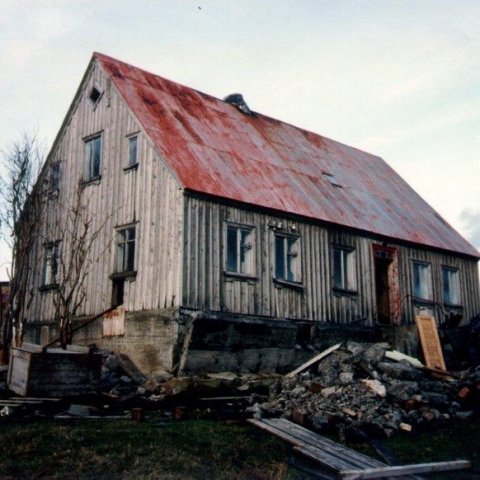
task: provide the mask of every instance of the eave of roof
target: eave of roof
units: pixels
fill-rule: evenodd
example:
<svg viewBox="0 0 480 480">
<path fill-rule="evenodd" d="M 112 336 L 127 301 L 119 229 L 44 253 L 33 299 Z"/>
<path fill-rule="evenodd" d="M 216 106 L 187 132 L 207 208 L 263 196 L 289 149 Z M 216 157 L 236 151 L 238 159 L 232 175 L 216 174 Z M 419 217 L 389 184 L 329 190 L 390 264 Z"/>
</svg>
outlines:
<svg viewBox="0 0 480 480">
<path fill-rule="evenodd" d="M 95 52 L 94 57 L 104 69 L 182 186 L 187 189 L 198 192 L 344 226 L 404 241 L 480 258 L 480 253 L 436 212 L 381 158 L 260 114 L 246 115 L 228 103 L 101 54 Z M 336 186 L 328 179 L 335 178 Z"/>
</svg>

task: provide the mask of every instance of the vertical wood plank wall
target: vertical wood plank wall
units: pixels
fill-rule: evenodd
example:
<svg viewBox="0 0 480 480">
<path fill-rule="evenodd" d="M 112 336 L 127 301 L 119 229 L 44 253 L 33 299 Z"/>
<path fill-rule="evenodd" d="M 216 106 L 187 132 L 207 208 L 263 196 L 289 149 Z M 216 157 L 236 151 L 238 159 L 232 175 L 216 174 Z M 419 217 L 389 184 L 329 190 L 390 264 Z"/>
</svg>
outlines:
<svg viewBox="0 0 480 480">
<path fill-rule="evenodd" d="M 287 318 L 326 321 L 334 323 L 348 323 L 364 319 L 363 325 L 372 325 L 376 319 L 375 286 L 372 243 L 380 243 L 369 237 L 334 230 L 317 225 L 283 218 L 236 207 L 219 204 L 208 199 L 189 197 L 185 201 L 183 306 L 196 309 L 221 310 L 237 313 Z M 402 323 L 411 323 L 413 319 L 411 264 L 413 260 L 422 260 L 431 264 L 433 283 L 433 301 L 439 304 L 443 303 L 442 277 L 441 266 L 451 266 L 459 269 L 462 303 L 465 319 L 480 312 L 479 288 L 477 262 L 465 258 L 397 245 L 388 243 L 398 248 Z M 301 238 L 302 278 L 303 289 L 280 286 L 273 281 L 274 263 L 273 226 L 279 222 L 289 227 L 294 223 Z M 255 227 L 255 251 L 256 279 L 241 279 L 224 274 L 224 236 L 225 220 Z M 341 295 L 332 291 L 331 247 L 333 243 L 355 248 L 357 295 Z"/>
<path fill-rule="evenodd" d="M 92 231 L 96 231 L 107 220 L 91 252 L 91 259 L 96 260 L 86 283 L 86 299 L 78 315 L 92 315 L 107 309 L 111 305 L 112 283 L 109 277 L 114 271 L 114 253 L 115 227 L 136 222 L 136 265 L 137 275 L 134 281 L 125 281 L 125 307 L 128 311 L 178 306 L 180 302 L 181 277 L 180 273 L 183 202 L 182 192 L 114 88 L 106 79 L 101 69 L 95 66 L 91 71 L 83 92 L 54 150 L 49 157 L 49 163 L 60 162 L 60 190 L 58 198 L 48 200 L 46 207 L 50 217 L 55 215 L 64 216 L 73 203 L 83 174 L 85 154 L 84 137 L 101 132 L 102 138 L 101 181 L 83 187 L 82 201 L 86 203 L 93 223 Z M 43 233 L 34 249 L 42 253 L 37 259 L 38 265 L 35 282 L 35 297 L 27 316 L 28 321 L 51 320 L 53 315 L 52 292 L 39 293 L 42 277 L 44 246 L 46 240 L 54 241 L 61 238 L 46 238 L 55 235 L 44 226 Z M 127 165 L 129 148 L 128 135 L 138 132 L 138 169 L 123 170 Z M 99 103 L 94 107 L 88 96 L 93 85 L 97 85 L 104 93 Z M 61 249 L 69 249 L 69 240 L 62 237 Z M 43 174 L 48 178 L 49 170 L 48 165 Z"/>
</svg>

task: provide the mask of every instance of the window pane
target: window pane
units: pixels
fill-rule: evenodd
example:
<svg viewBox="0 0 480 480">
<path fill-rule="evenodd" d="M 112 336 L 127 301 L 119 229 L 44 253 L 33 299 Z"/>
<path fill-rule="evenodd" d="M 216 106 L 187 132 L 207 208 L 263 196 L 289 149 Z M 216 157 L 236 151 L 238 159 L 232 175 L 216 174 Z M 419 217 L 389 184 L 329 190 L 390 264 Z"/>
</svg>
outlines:
<svg viewBox="0 0 480 480">
<path fill-rule="evenodd" d="M 237 228 L 228 226 L 227 229 L 227 271 L 234 272 L 238 272 L 237 255 L 238 257 L 237 246 Z"/>
<path fill-rule="evenodd" d="M 459 305 L 458 279 L 458 271 L 448 268 L 444 268 L 442 271 L 443 281 L 443 285 L 444 303 L 452 305 Z"/>
<path fill-rule="evenodd" d="M 288 246 L 287 261 L 287 280 L 291 281 L 295 281 L 297 279 L 296 272 L 297 261 L 296 259 L 297 253 L 296 248 L 297 238 L 286 238 Z"/>
<path fill-rule="evenodd" d="M 285 238 L 277 235 L 275 237 L 275 277 L 279 279 L 285 279 L 285 253 L 284 242 Z"/>
<path fill-rule="evenodd" d="M 415 297 L 428 300 L 431 299 L 430 290 L 430 268 L 428 264 L 413 263 L 413 269 L 414 295 Z"/>
<path fill-rule="evenodd" d="M 58 191 L 59 187 L 60 167 L 58 164 L 56 164 L 52 166 L 51 171 L 51 188 L 52 192 L 54 192 Z"/>
<path fill-rule="evenodd" d="M 131 241 L 127 243 L 126 250 L 126 255 L 125 270 L 128 271 L 134 271 L 134 261 L 135 245 L 135 241 Z"/>
<path fill-rule="evenodd" d="M 135 136 L 136 137 L 131 137 L 129 140 L 129 165 L 133 165 L 137 163 L 137 137 Z"/>
<path fill-rule="evenodd" d="M 100 172 L 101 147 L 101 137 L 98 137 L 93 140 L 94 144 L 94 155 L 93 162 L 92 177 L 99 176 Z"/>
<path fill-rule="evenodd" d="M 250 232 L 249 230 L 240 230 L 240 237 L 241 235 L 240 244 L 240 273 L 249 273 L 249 267 L 248 263 L 249 263 L 250 248 L 251 246 L 249 242 Z"/>
<path fill-rule="evenodd" d="M 342 266 L 343 260 L 342 250 L 337 248 L 333 250 L 333 254 L 334 258 L 333 257 L 334 281 L 334 287 L 339 288 L 344 288 L 343 277 L 343 270 Z"/>
</svg>

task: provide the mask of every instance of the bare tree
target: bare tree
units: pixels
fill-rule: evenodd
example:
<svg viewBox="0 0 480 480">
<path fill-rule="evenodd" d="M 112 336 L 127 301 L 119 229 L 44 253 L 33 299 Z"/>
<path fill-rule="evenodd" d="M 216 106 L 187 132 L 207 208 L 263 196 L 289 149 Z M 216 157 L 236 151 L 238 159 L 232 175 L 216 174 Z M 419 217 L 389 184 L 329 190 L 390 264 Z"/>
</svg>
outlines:
<svg viewBox="0 0 480 480">
<path fill-rule="evenodd" d="M 76 316 L 79 308 L 85 300 L 87 294 L 85 286 L 85 282 L 93 267 L 105 253 L 111 242 L 94 252 L 94 245 L 111 215 L 106 216 L 99 225 L 95 224 L 89 211 L 88 200 L 83 198 L 81 188 L 79 186 L 71 206 L 63 212 L 56 218 L 50 238 L 57 237 L 60 241 L 55 245 L 56 251 L 54 268 L 55 288 L 53 293 L 54 315 L 59 328 L 60 341 L 63 348 L 72 341 L 72 321 Z"/>
<path fill-rule="evenodd" d="M 2 327 L 3 341 L 7 349 L 10 344 L 19 345 L 23 339 L 26 307 L 31 304 L 34 294 L 32 279 L 35 273 L 36 264 L 27 260 L 38 235 L 43 207 L 42 203 L 44 198 L 42 185 L 37 181 L 43 161 L 43 153 L 35 136 L 24 133 L 20 140 L 12 143 L 8 149 L 2 152 L 2 162 L 5 173 L 0 179 L 0 235 L 4 239 L 11 249 L 11 263 L 8 273 L 10 281 L 9 308 L 6 321 Z"/>
</svg>

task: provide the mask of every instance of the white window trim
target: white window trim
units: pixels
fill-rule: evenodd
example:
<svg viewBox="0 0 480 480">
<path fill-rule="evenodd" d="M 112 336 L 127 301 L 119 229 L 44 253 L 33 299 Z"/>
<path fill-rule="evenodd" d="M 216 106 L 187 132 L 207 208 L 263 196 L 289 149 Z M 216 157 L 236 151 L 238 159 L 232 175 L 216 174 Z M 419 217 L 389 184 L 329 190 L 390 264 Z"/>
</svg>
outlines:
<svg viewBox="0 0 480 480">
<path fill-rule="evenodd" d="M 412 291 L 414 299 L 420 302 L 426 302 L 430 303 L 433 302 L 433 292 L 432 275 L 432 271 L 431 264 L 428 262 L 417 260 L 412 260 Z M 420 278 L 421 274 L 419 269 L 419 287 L 421 291 L 419 292 L 416 291 L 415 280 L 415 274 L 416 266 L 424 268 L 427 273 L 426 283 L 422 284 L 425 279 Z M 425 297 L 423 290 L 426 288 L 427 292 Z M 421 295 L 417 295 L 418 292 Z"/>
<path fill-rule="evenodd" d="M 101 179 L 101 175 L 103 160 L 103 131 L 101 131 L 83 138 L 84 152 L 83 178 L 82 183 L 88 183 L 96 181 Z M 91 154 L 88 153 L 89 149 L 88 144 L 99 138 L 100 140 L 100 154 L 98 172 L 96 175 L 92 175 L 93 171 L 93 166 L 92 161 Z"/>
<path fill-rule="evenodd" d="M 333 245 L 331 250 L 332 254 L 332 259 L 331 263 L 332 267 L 332 285 L 334 290 L 342 292 L 357 293 L 357 279 L 356 256 L 356 251 L 354 247 L 339 245 Z M 336 271 L 335 266 L 335 252 L 339 251 L 341 255 L 340 258 L 341 263 L 340 268 L 340 274 L 341 278 L 340 285 L 335 284 Z"/>
<path fill-rule="evenodd" d="M 137 223 L 130 224 L 119 226 L 115 228 L 115 233 L 114 264 L 114 275 L 124 275 L 135 274 L 137 270 L 138 231 L 137 227 Z M 133 269 L 129 270 L 125 270 L 123 267 L 119 269 L 120 261 L 120 245 L 125 244 L 125 248 L 128 244 L 134 242 L 133 257 Z M 129 229 L 134 229 L 135 236 L 133 240 L 126 240 L 121 243 L 119 237 L 121 233 Z M 126 261 L 125 255 L 127 254 L 127 250 L 123 249 L 123 253 L 122 266 Z"/>
<path fill-rule="evenodd" d="M 444 305 L 449 306 L 461 306 L 462 304 L 461 297 L 459 268 L 444 265 L 442 267 L 442 287 L 443 301 Z M 454 290 L 454 298 L 449 300 L 454 300 L 449 302 L 445 296 L 445 279 L 444 275 L 446 271 L 453 275 L 453 281 L 452 283 L 449 276 L 449 289 L 450 291 L 453 285 Z"/>
<path fill-rule="evenodd" d="M 273 259 L 274 263 L 273 268 L 273 272 L 274 280 L 277 282 L 298 286 L 302 285 L 302 255 L 301 236 L 298 234 L 291 234 L 291 233 L 275 231 L 273 241 L 273 248 L 274 252 Z M 277 238 L 283 238 L 282 247 L 284 272 L 280 276 L 277 271 Z M 292 245 L 295 251 L 289 251 L 288 241 L 293 239 L 294 243 Z M 293 275 L 293 279 L 288 278 L 289 269 Z"/>
<path fill-rule="evenodd" d="M 229 276 L 234 276 L 254 279 L 256 274 L 256 231 L 255 227 L 251 225 L 232 222 L 225 222 L 224 227 L 224 273 Z M 229 270 L 228 259 L 229 255 L 228 232 L 229 228 L 233 228 L 236 229 L 236 257 L 237 271 L 233 270 Z M 246 262 L 246 271 L 241 272 L 241 248 L 242 250 L 240 230 L 248 232 L 248 249 L 246 253 L 247 258 Z M 247 247 L 245 244 L 243 247 Z"/>
</svg>

